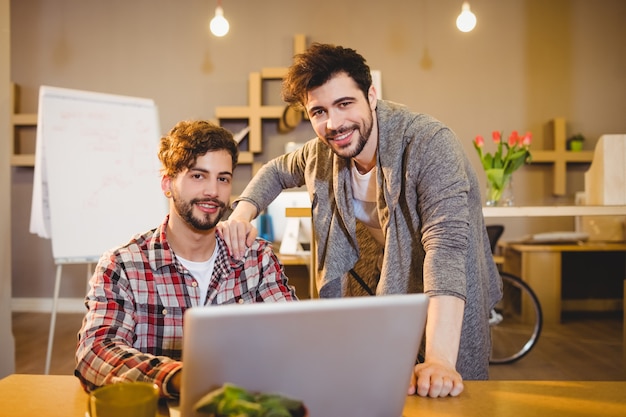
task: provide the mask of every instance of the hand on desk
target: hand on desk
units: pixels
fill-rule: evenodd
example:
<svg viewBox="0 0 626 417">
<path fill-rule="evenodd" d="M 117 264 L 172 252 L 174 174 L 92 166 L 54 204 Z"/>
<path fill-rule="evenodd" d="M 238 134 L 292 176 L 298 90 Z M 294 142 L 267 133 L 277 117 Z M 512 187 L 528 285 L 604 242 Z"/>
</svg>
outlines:
<svg viewBox="0 0 626 417">
<path fill-rule="evenodd" d="M 458 396 L 464 389 L 461 375 L 457 372 L 455 367 L 459 344 L 465 302 L 459 298 L 452 296 L 441 295 L 430 297 L 425 335 L 426 339 L 425 354 L 425 361 L 415 366 L 408 391 L 410 395 L 414 394 L 433 397 Z"/>
<path fill-rule="evenodd" d="M 411 377 L 411 381 L 408 392 L 409 395 L 416 394 L 420 396 L 438 397 L 453 396 L 457 396 L 463 391 L 464 387 L 461 375 L 456 371 L 454 367 L 442 362 L 432 361 L 427 360 L 423 363 L 417 364 Z"/>
</svg>

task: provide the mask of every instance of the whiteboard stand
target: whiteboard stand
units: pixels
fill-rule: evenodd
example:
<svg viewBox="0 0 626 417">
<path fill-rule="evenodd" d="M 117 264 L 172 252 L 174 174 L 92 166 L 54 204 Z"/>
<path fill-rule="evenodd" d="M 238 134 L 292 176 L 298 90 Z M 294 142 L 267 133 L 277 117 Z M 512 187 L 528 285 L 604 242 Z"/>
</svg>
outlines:
<svg viewBox="0 0 626 417">
<path fill-rule="evenodd" d="M 48 376 L 50 368 L 56 322 L 56 316 L 58 308 L 58 303 L 62 273 L 62 263 L 58 263 L 56 269 L 56 273 L 52 306 L 48 342 L 44 374 Z M 87 261 L 87 289 L 89 289 L 89 280 L 91 276 L 92 263 Z"/>
<path fill-rule="evenodd" d="M 160 186 L 160 163 L 154 150 L 158 149 L 161 133 L 157 108 L 153 100 L 47 86 L 40 86 L 39 97 L 30 232 L 52 240 L 52 253 L 57 268 L 45 368 L 45 374 L 49 374 L 63 264 L 88 264 L 88 274 L 92 263 L 108 250 L 128 241 L 128 230 L 150 230 L 162 222 L 168 211 L 168 200 L 164 198 Z M 73 156 L 72 164 L 67 163 L 68 154 Z M 143 210 L 127 210 L 134 206 L 140 206 Z M 124 205 L 109 202 L 124 201 Z"/>
</svg>

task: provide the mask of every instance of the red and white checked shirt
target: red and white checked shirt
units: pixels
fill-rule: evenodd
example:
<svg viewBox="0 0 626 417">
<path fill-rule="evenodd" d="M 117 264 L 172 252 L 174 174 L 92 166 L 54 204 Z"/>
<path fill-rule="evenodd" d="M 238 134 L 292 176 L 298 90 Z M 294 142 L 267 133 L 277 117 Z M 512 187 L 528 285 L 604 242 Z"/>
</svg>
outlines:
<svg viewBox="0 0 626 417">
<path fill-rule="evenodd" d="M 104 254 L 98 262 L 85 303 L 88 310 L 78 335 L 75 375 L 79 378 L 85 390 L 90 391 L 100 386 L 119 381 L 147 381 L 156 383 L 160 387 L 162 396 L 172 396 L 167 391 L 167 382 L 174 373 L 182 368 L 183 313 L 192 306 L 297 300 L 295 292 L 288 284 L 282 267 L 267 241 L 257 238 L 242 261 L 237 261 L 230 257 L 224 241 L 217 235 L 218 252 L 206 299 L 201 304 L 199 284 L 190 273 L 176 258 L 166 239 L 167 216 L 160 227 L 134 237 L 129 243 Z"/>
</svg>

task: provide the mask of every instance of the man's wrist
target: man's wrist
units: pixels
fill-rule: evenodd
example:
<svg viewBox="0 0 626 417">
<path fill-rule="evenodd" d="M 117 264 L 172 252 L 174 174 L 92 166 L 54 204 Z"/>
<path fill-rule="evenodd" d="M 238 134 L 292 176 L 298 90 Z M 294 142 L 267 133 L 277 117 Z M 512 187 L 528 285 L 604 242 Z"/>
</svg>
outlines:
<svg viewBox="0 0 626 417">
<path fill-rule="evenodd" d="M 174 372 L 166 382 L 166 394 L 170 397 L 177 397 L 180 395 L 181 377 L 182 373 L 180 368 Z"/>
</svg>

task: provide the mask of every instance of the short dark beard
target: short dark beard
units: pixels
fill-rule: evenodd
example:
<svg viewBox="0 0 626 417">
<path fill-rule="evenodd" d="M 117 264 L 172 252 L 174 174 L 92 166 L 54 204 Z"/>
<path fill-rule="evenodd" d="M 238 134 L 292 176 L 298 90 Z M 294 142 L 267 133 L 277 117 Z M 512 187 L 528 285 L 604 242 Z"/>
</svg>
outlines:
<svg viewBox="0 0 626 417">
<path fill-rule="evenodd" d="M 359 155 L 363 150 L 368 141 L 369 135 L 361 135 L 359 130 L 359 137 L 358 142 L 356 147 L 351 154 L 345 155 L 343 155 L 343 157 L 348 158 L 353 158 Z M 371 134 L 371 129 L 369 131 Z"/>
<path fill-rule="evenodd" d="M 224 215 L 226 208 L 226 204 L 216 199 L 194 199 L 188 202 L 178 198 L 178 193 L 172 188 L 172 197 L 176 211 L 178 214 L 188 225 L 197 230 L 203 231 L 207 231 L 215 228 Z M 203 202 L 212 202 L 219 205 L 218 215 L 213 220 L 209 214 L 200 219 L 193 216 L 193 209 L 194 205 Z"/>
<path fill-rule="evenodd" d="M 367 124 L 363 125 L 364 131 L 362 135 L 358 125 L 355 124 L 348 128 L 342 128 L 338 130 L 331 131 L 326 138 L 327 142 L 332 140 L 328 137 L 333 137 L 339 134 L 343 133 L 352 129 L 359 132 L 359 136 L 357 145 L 355 149 L 351 153 L 347 155 L 343 154 L 339 154 L 334 148 L 331 148 L 336 155 L 349 159 L 358 156 L 362 152 L 368 141 L 371 135 L 373 128 L 373 119 L 370 113 L 370 118 Z"/>
</svg>

